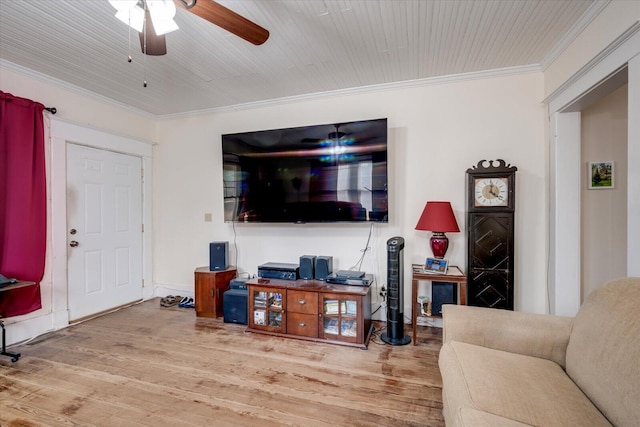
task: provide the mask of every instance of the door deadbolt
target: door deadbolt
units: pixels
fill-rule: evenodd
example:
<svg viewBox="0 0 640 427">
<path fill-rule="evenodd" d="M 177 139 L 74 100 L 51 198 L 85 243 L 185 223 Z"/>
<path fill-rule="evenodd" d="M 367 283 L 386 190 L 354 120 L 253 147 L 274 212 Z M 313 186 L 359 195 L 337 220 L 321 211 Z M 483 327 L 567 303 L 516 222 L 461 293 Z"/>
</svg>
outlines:
<svg viewBox="0 0 640 427">
<path fill-rule="evenodd" d="M 71 236 L 72 235 L 75 235 L 77 232 L 77 230 L 72 228 L 70 231 Z"/>
<path fill-rule="evenodd" d="M 80 244 L 76 241 L 71 241 L 70 244 L 71 247 L 76 247 Z"/>
</svg>

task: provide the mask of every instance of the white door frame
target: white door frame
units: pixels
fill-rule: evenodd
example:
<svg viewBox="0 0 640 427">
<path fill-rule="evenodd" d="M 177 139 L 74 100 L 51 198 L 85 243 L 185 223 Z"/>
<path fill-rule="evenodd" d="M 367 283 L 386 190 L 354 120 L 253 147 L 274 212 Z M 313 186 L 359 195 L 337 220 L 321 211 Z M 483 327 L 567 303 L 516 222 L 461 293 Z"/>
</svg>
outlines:
<svg viewBox="0 0 640 427">
<path fill-rule="evenodd" d="M 640 245 L 637 238 L 640 234 L 640 120 L 634 119 L 640 116 L 640 104 L 636 100 L 640 93 L 640 23 L 638 21 L 544 101 L 549 104 L 549 148 L 550 152 L 549 197 L 550 214 L 549 219 L 549 270 L 548 285 L 550 312 L 554 314 L 574 316 L 581 304 L 580 243 L 580 172 L 581 168 L 580 151 L 580 114 L 570 107 L 588 95 L 609 77 L 628 64 L 629 103 L 628 146 L 628 219 L 627 276 L 640 276 L 640 267 L 635 260 L 640 259 Z"/>
<path fill-rule="evenodd" d="M 66 168 L 66 148 L 68 142 L 121 153 L 141 157 L 144 176 L 142 187 L 142 218 L 145 231 L 142 243 L 142 276 L 144 281 L 143 299 L 148 299 L 153 296 L 152 271 L 152 238 L 151 234 L 152 214 L 152 149 L 153 143 L 113 134 L 97 129 L 69 122 L 52 117 L 50 127 L 51 149 L 51 182 L 50 186 L 51 202 L 51 246 L 53 254 L 52 261 L 52 309 L 54 330 L 69 325 L 67 269 L 67 204 L 66 195 L 67 191 Z"/>
</svg>

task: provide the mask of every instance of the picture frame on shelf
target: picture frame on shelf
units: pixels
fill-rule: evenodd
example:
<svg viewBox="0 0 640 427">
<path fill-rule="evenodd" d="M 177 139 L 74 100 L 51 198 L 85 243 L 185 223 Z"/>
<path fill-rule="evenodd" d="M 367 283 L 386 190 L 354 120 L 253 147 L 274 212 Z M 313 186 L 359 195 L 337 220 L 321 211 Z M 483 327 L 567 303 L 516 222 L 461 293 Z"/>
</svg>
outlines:
<svg viewBox="0 0 640 427">
<path fill-rule="evenodd" d="M 597 162 L 588 162 L 588 189 L 610 189 L 614 188 L 615 165 L 613 161 L 601 161 Z"/>
<path fill-rule="evenodd" d="M 448 267 L 448 260 L 444 258 L 432 258 L 430 257 L 426 259 L 424 270 L 425 272 L 430 273 L 446 274 Z"/>
</svg>

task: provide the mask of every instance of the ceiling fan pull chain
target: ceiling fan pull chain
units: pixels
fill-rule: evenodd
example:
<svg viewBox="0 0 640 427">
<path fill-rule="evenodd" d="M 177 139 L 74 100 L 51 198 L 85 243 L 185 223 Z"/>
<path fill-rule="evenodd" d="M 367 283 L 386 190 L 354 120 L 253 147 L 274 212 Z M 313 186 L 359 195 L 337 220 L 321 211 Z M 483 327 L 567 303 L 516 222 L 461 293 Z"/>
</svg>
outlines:
<svg viewBox="0 0 640 427">
<path fill-rule="evenodd" d="M 146 72 L 146 67 L 147 45 L 147 15 L 146 10 L 147 6 L 145 1 L 144 5 L 145 9 L 145 15 L 143 23 L 143 36 L 144 40 L 143 45 L 144 45 L 143 54 L 143 76 L 144 78 L 143 83 L 143 87 L 146 88 L 147 87 Z"/>
<path fill-rule="evenodd" d="M 132 61 L 131 50 L 131 29 L 132 31 L 131 22 L 131 14 L 129 11 L 129 17 L 128 36 L 128 63 L 131 63 Z"/>
<path fill-rule="evenodd" d="M 146 53 L 143 57 L 143 76 L 144 78 L 143 83 L 143 87 L 145 88 L 147 87 L 146 70 L 146 55 L 147 57 Z M 145 50 L 146 48 L 146 42 L 145 44 Z"/>
</svg>

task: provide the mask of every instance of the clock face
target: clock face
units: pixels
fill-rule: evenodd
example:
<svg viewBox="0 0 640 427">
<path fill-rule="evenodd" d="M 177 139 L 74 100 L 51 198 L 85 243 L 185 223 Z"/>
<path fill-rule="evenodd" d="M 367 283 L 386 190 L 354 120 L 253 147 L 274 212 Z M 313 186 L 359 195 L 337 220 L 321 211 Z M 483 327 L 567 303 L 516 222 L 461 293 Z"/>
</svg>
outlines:
<svg viewBox="0 0 640 427">
<path fill-rule="evenodd" d="M 508 195 L 509 191 L 508 184 L 508 178 L 494 177 L 490 178 L 475 178 L 474 198 L 476 207 L 493 207 L 508 206 Z"/>
</svg>

